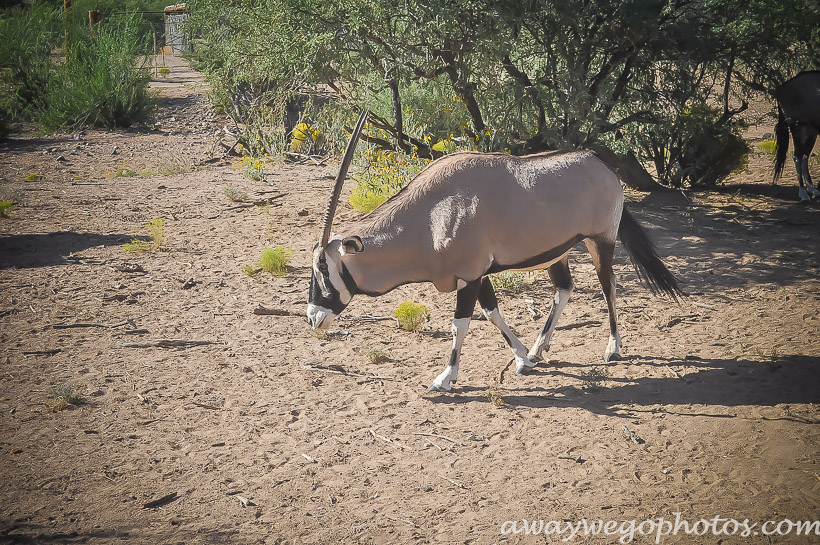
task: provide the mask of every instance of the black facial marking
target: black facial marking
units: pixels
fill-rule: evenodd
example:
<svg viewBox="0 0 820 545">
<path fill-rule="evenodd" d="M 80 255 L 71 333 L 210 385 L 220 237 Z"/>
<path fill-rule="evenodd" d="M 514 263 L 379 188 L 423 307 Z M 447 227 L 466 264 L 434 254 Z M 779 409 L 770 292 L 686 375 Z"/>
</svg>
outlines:
<svg viewBox="0 0 820 545">
<path fill-rule="evenodd" d="M 327 295 L 324 294 L 314 273 L 312 274 L 309 293 L 309 301 L 314 305 L 322 307 L 327 309 L 338 315 L 348 306 L 342 302 L 338 292 L 329 281 L 326 273 L 324 273 L 324 279 L 329 291 Z"/>
</svg>

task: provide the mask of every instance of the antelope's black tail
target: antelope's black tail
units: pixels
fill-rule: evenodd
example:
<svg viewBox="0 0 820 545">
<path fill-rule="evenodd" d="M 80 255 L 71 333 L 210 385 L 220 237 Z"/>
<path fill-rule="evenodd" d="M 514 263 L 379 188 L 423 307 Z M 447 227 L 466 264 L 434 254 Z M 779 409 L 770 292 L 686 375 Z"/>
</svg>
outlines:
<svg viewBox="0 0 820 545">
<path fill-rule="evenodd" d="M 637 275 L 642 282 L 646 284 L 653 294 L 660 292 L 665 293 L 675 300 L 686 295 L 679 286 L 678 281 L 675 277 L 667 268 L 658 255 L 655 245 L 646 232 L 628 211 L 624 207 L 618 231 L 619 237 L 627 251 Z"/>
<path fill-rule="evenodd" d="M 776 140 L 775 155 L 775 161 L 773 182 L 780 178 L 787 155 L 789 144 L 789 128 L 782 110 L 778 103 L 778 121 L 775 127 L 775 136 Z"/>
</svg>

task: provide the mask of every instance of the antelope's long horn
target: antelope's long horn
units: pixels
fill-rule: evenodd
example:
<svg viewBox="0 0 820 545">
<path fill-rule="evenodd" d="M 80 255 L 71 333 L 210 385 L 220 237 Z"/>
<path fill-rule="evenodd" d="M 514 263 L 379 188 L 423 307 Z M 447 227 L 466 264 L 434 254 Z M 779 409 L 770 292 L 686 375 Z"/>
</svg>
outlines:
<svg viewBox="0 0 820 545">
<path fill-rule="evenodd" d="M 332 194 L 326 210 L 324 221 L 324 228 L 320 244 L 323 249 L 326 246 L 329 240 L 332 222 L 346 175 L 354 154 L 355 148 L 369 112 L 366 108 L 360 115 L 346 148 L 344 156 L 337 176 Z"/>
</svg>

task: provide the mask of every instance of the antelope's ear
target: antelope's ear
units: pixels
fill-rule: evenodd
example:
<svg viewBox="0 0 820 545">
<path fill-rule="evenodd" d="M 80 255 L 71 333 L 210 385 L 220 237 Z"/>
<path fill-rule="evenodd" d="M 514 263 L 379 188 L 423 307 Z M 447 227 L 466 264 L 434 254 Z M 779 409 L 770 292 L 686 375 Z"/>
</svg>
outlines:
<svg viewBox="0 0 820 545">
<path fill-rule="evenodd" d="M 346 238 L 342 242 L 340 255 L 344 256 L 345 255 L 359 253 L 364 251 L 364 246 L 362 241 L 359 236 L 351 236 Z"/>
</svg>

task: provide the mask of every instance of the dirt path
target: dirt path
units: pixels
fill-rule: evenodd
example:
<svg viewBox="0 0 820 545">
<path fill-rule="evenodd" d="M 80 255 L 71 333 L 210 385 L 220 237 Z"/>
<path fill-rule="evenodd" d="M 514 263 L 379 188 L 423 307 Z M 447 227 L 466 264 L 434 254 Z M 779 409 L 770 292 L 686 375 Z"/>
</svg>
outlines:
<svg viewBox="0 0 820 545">
<path fill-rule="evenodd" d="M 201 166 L 224 122 L 209 111 L 198 76 L 173 65 L 169 79 L 155 82 L 163 95 L 155 129 L 13 139 L 0 145 L 0 191 L 22 202 L 11 219 L 0 219 L 0 543 L 559 543 L 565 535 L 500 535 L 506 520 L 552 521 L 681 519 L 815 520 L 820 506 L 818 440 L 820 285 L 817 237 L 820 209 L 795 205 L 796 188 L 773 194 L 767 187 L 769 158 L 754 156 L 749 171 L 732 178 L 762 191 L 628 196 L 630 208 L 657 240 L 662 254 L 693 296 L 679 306 L 641 289 L 620 247 L 616 263 L 625 361 L 605 365 L 601 358 L 607 339 L 605 307 L 587 254 L 577 249 L 571 259 L 576 288 L 545 364 L 496 386 L 495 377 L 510 358 L 505 342 L 489 322 L 475 319 L 465 342 L 458 388 L 451 394 L 428 395 L 424 390 L 446 363 L 454 297 L 425 286 L 405 286 L 379 299 L 356 298 L 339 324 L 348 333 L 318 338 L 304 320 L 310 256 L 335 167 L 284 166 L 271 168 L 265 181 L 249 181 L 231 164 Z M 553 295 L 546 274 L 529 274 L 523 294 L 500 294 L 503 315 L 527 343 L 534 341 Z M 408 298 L 431 308 L 431 320 L 420 335 L 397 330 L 393 323 L 356 320 L 366 314 L 385 315 Z M 264 247 L 293 247 L 293 267 L 286 279 L 243 275 L 243 266 L 255 263 Z M 122 247 L 153 218 L 163 218 L 166 237 L 157 253 L 127 254 Z M 58 413 L 48 406 L 55 387 L 77 384 L 87 403 Z M 748 538 L 703 536 L 701 543 L 808 543 L 817 538 L 758 535 Z M 272 201 L 270 206 L 239 208 L 222 194 L 226 185 Z M 191 347 L 129 348 L 120 345 L 163 339 L 213 342 Z M 606 537 L 577 535 L 571 543 L 617 543 L 622 534 Z M 292 311 L 296 316 L 255 316 L 258 305 Z M 378 379 L 307 369 L 328 364 Z M 696 538 L 681 533 L 661 543 L 693 543 Z M 378 349 L 390 360 L 371 365 L 367 355 Z M 59 327 L 77 323 L 119 324 L 115 327 Z M 338 224 L 356 216 L 345 208 Z"/>
</svg>

